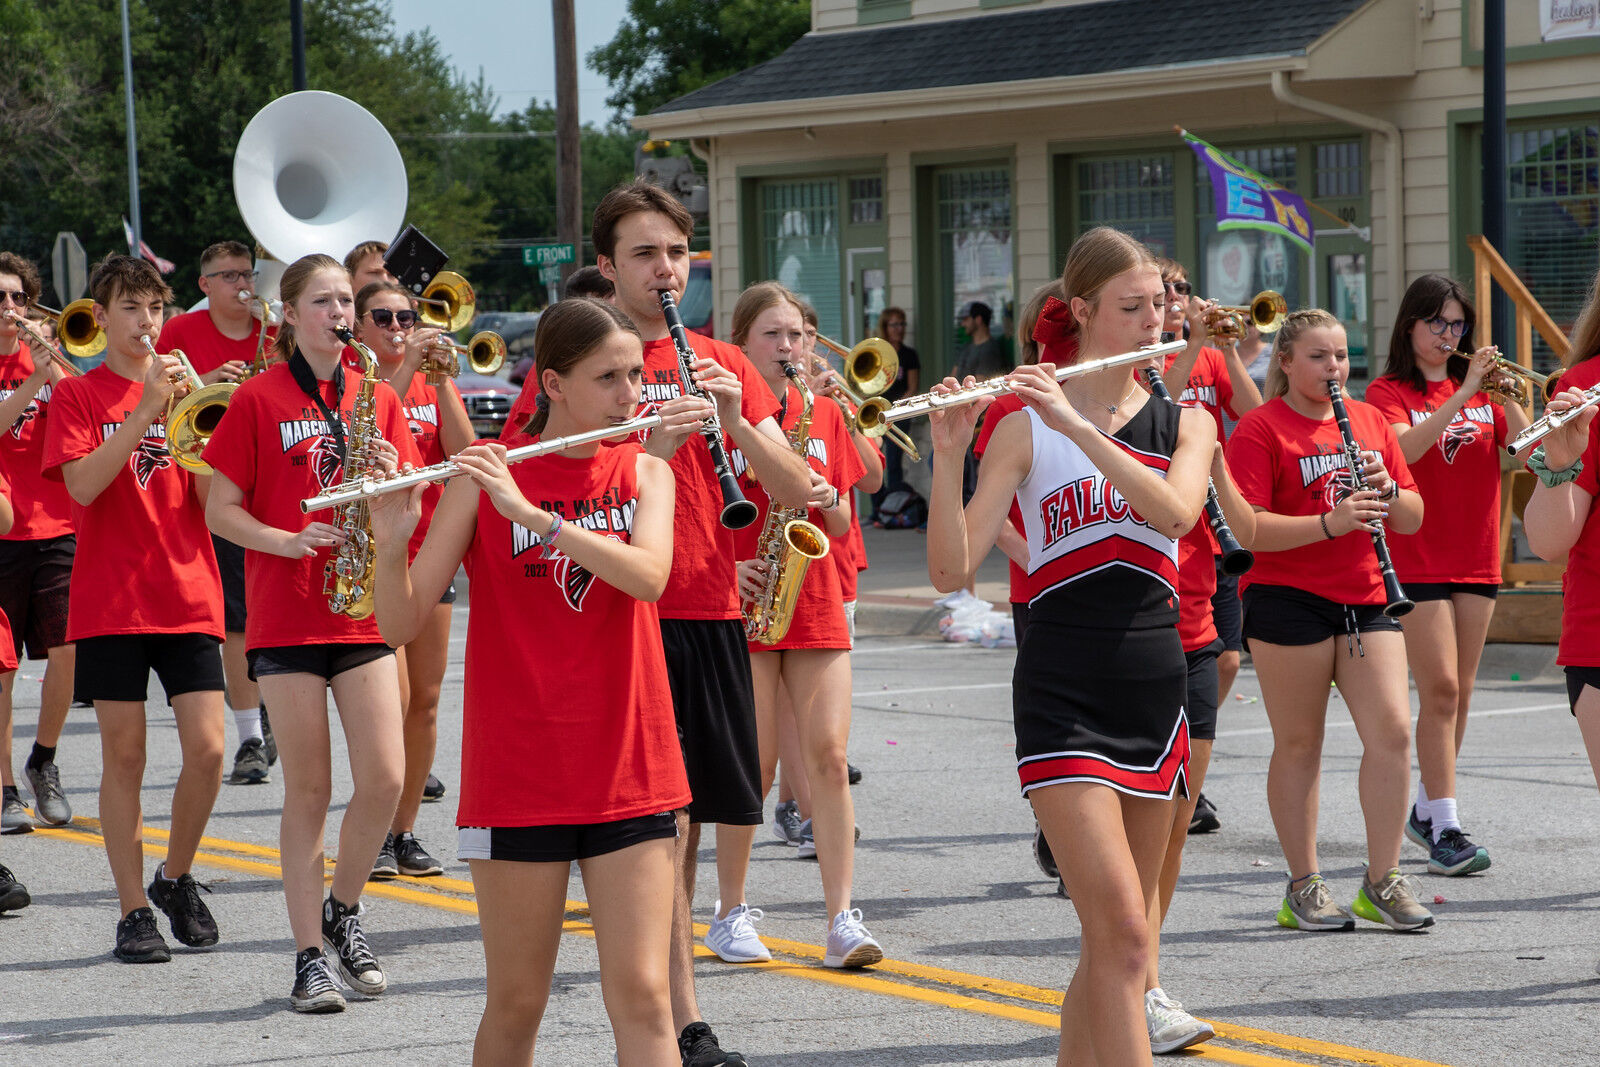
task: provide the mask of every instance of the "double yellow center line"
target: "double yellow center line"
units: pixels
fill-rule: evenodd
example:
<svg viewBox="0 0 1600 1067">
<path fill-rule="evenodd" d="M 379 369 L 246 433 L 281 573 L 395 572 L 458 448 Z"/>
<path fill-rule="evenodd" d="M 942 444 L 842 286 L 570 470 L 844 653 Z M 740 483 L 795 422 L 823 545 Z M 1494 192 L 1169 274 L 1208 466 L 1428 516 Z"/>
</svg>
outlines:
<svg viewBox="0 0 1600 1067">
<path fill-rule="evenodd" d="M 825 950 L 819 945 L 762 936 L 774 960 L 738 966 L 1054 1029 L 1058 1029 L 1061 991 L 888 958 L 868 971 L 840 971 L 820 967 Z M 1186 1052 L 1189 1057 L 1248 1067 L 1280 1067 L 1286 1063 L 1330 1067 L 1445 1067 L 1433 1062 L 1210 1020 L 1218 1037 Z M 465 915 L 477 915 L 470 881 L 445 877 L 368 882 L 364 894 Z M 274 848 L 205 836 L 195 857 L 196 865 L 281 880 L 280 853 Z M 37 832 L 57 839 L 103 848 L 97 820 L 76 818 L 70 828 L 40 828 Z M 566 901 L 565 933 L 594 936 L 584 901 Z M 164 857 L 168 833 L 146 826 L 145 852 Z M 697 956 L 714 956 L 704 945 L 696 945 Z M 703 936 L 707 927 L 696 923 L 696 934 Z"/>
</svg>

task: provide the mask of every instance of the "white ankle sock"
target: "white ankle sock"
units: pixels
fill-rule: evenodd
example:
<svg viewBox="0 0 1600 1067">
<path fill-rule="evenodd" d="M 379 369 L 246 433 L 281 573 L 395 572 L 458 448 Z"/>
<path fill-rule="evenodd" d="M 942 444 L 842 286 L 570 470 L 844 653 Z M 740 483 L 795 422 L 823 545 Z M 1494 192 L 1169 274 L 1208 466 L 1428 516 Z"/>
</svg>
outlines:
<svg viewBox="0 0 1600 1067">
<path fill-rule="evenodd" d="M 1429 822 L 1431 815 L 1431 803 L 1427 795 L 1426 789 L 1419 777 L 1415 807 L 1418 818 L 1424 822 Z"/>
<path fill-rule="evenodd" d="M 1457 812 L 1457 803 L 1455 798 L 1441 798 L 1431 801 L 1432 815 L 1432 834 L 1436 843 L 1443 831 L 1449 829 L 1461 830 Z"/>
<path fill-rule="evenodd" d="M 260 716 L 260 711 L 257 706 L 245 709 L 235 710 L 233 713 L 238 731 L 240 744 L 252 738 L 259 740 L 263 738 Z"/>
</svg>

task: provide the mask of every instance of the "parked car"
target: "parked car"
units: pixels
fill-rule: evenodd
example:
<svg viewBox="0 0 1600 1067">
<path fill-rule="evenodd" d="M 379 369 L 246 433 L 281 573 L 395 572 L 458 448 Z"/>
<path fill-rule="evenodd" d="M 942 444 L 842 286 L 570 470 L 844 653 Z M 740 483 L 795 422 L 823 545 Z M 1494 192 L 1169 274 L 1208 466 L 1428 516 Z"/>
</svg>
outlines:
<svg viewBox="0 0 1600 1067">
<path fill-rule="evenodd" d="M 500 437 L 515 399 L 520 392 L 520 387 L 499 376 L 487 376 L 463 370 L 454 381 L 461 394 L 476 437 L 493 439 Z"/>
<path fill-rule="evenodd" d="M 682 299 L 679 303 L 680 315 L 687 329 L 708 337 L 714 337 L 713 290 L 712 285 L 712 252 L 706 251 L 691 253 L 690 272 Z"/>
</svg>

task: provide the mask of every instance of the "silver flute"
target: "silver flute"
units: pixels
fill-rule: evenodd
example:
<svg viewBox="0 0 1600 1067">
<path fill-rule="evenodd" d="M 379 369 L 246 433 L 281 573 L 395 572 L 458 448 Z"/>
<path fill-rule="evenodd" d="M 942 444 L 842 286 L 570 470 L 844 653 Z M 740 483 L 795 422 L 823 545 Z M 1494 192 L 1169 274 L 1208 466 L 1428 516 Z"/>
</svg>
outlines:
<svg viewBox="0 0 1600 1067">
<path fill-rule="evenodd" d="M 1573 419 L 1583 411 L 1600 403 L 1600 384 L 1582 391 L 1580 401 L 1560 412 L 1548 412 L 1517 435 L 1505 446 L 1508 454 L 1515 458 L 1534 447 L 1547 435 Z"/>
<path fill-rule="evenodd" d="M 383 480 L 368 478 L 353 484 L 334 485 L 300 502 L 300 510 L 305 514 L 411 488 L 418 484 L 444 481 L 467 473 L 466 469 L 451 459 L 437 464 L 408 471 Z M 656 414 L 627 420 L 608 427 L 544 440 L 508 450 L 505 457 L 508 465 L 539 456 L 560 452 L 585 444 L 653 429 L 661 424 L 661 417 Z"/>
</svg>

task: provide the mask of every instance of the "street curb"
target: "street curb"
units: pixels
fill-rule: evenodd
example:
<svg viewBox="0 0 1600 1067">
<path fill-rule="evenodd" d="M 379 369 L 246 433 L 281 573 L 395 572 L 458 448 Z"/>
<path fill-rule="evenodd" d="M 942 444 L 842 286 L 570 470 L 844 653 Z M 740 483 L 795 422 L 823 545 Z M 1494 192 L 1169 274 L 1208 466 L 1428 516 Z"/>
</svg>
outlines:
<svg viewBox="0 0 1600 1067">
<path fill-rule="evenodd" d="M 856 612 L 856 631 L 858 635 L 910 637 L 914 636 L 937 635 L 939 620 L 947 613 L 945 609 L 926 601 L 866 594 L 858 596 Z"/>
</svg>

